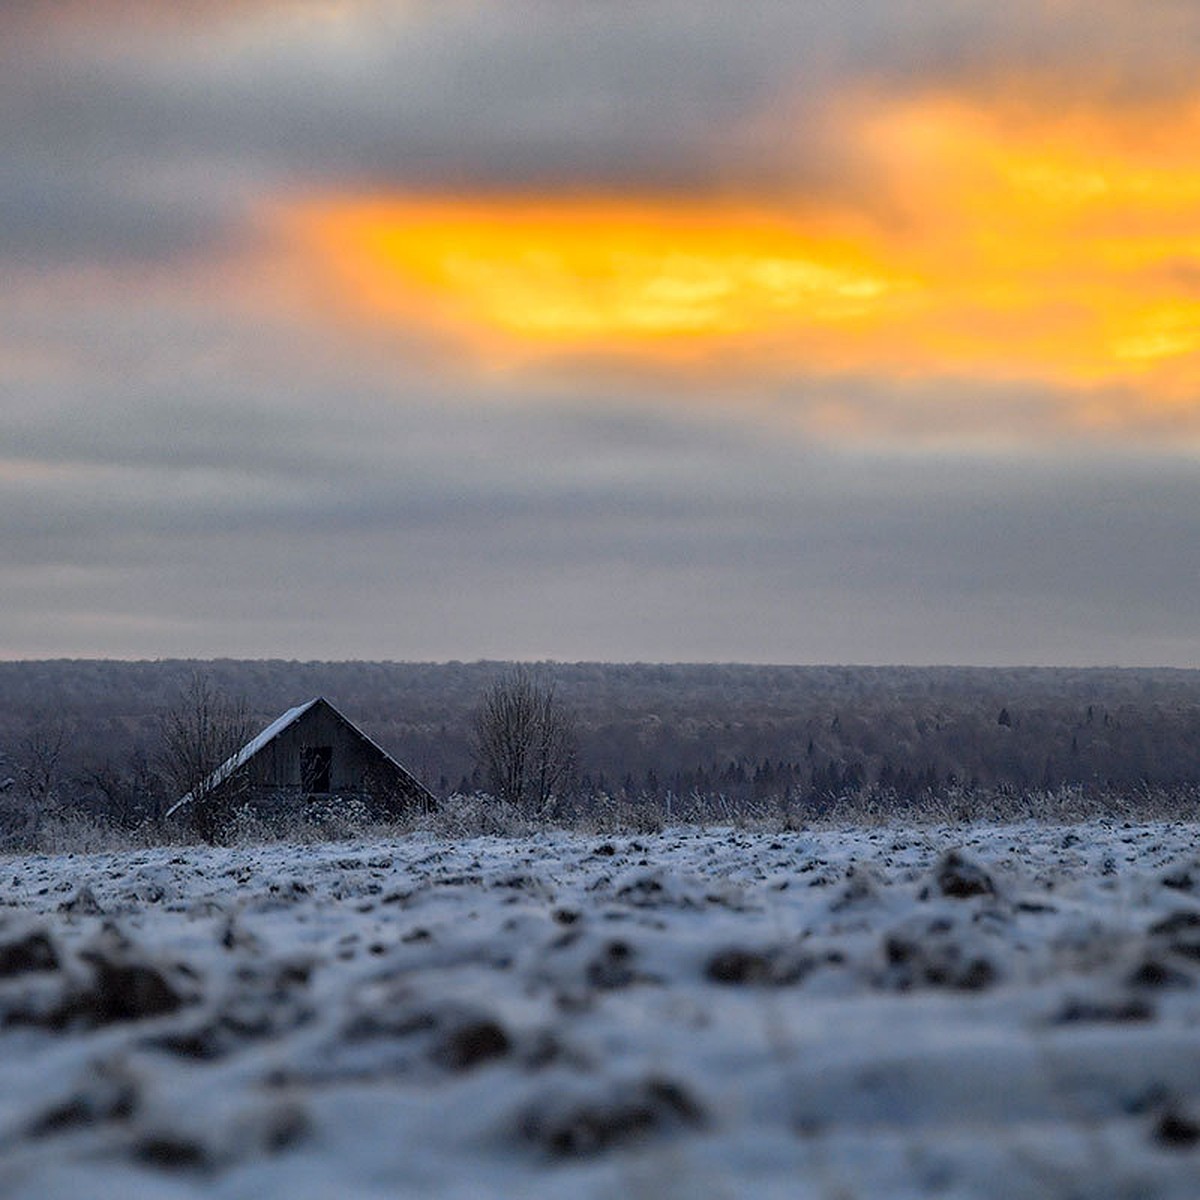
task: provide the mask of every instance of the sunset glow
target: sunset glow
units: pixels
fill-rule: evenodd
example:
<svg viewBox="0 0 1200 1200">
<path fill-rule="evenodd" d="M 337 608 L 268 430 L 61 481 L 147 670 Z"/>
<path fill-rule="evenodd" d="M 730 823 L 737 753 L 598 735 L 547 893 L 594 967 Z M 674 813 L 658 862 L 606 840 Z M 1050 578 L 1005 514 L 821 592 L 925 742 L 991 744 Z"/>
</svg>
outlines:
<svg viewBox="0 0 1200 1200">
<path fill-rule="evenodd" d="M 21 0 L 0 5 L 0 377 L 2 586 L 9 603 L 0 656 L 252 656 L 453 659 L 1200 665 L 1195 593 L 1200 531 L 1200 4 L 1192 0 L 855 1 L 851 3 L 343 0 Z"/>
<path fill-rule="evenodd" d="M 293 220 L 303 239 L 340 276 L 348 301 L 365 313 L 446 324 L 485 347 L 502 335 L 530 351 L 610 348 L 668 355 L 681 343 L 712 343 L 799 326 L 858 329 L 901 304 L 909 282 L 887 270 L 872 246 L 785 218 L 781 213 L 723 203 L 504 198 L 488 202 L 452 199 L 334 200 L 302 208 Z"/>
<path fill-rule="evenodd" d="M 1200 372 L 1200 135 L 1200 103 L 1168 123 L 1158 111 L 1105 124 L 1097 116 L 1057 119 L 936 96 L 858 109 L 855 142 L 877 184 L 871 205 L 798 194 L 794 201 L 502 195 L 487 198 L 333 195 L 287 208 L 286 227 L 331 278 L 336 299 L 357 318 L 427 325 L 452 334 L 481 359 L 610 353 L 657 362 L 710 360 L 715 366 L 739 350 L 752 373 L 880 371 L 904 378 L 969 375 L 982 380 L 1037 380 L 1067 388 L 1133 384 L 1166 412 L 1195 402 Z"/>
</svg>

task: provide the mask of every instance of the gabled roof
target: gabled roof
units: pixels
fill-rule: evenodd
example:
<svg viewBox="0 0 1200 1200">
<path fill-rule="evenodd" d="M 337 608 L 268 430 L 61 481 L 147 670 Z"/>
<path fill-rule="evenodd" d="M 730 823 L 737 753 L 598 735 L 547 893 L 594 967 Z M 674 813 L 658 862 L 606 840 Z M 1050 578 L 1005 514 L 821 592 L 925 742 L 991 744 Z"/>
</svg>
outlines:
<svg viewBox="0 0 1200 1200">
<path fill-rule="evenodd" d="M 365 734 L 324 697 L 316 697 L 286 711 L 223 763 L 204 782 L 203 789 L 206 793 L 221 785 L 283 732 L 318 704 L 323 704 L 359 737 L 376 751 L 417 790 L 432 799 L 432 795 L 415 777 L 372 739 Z M 169 817 L 193 799 L 193 792 L 188 792 L 168 809 L 165 816 Z"/>
</svg>

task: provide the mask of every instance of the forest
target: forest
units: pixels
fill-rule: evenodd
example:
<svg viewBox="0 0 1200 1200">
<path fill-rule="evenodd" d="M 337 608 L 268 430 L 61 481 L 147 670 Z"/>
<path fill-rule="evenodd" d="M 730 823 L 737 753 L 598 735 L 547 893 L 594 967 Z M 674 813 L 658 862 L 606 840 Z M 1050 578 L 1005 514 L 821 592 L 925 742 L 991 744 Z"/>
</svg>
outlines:
<svg viewBox="0 0 1200 1200">
<path fill-rule="evenodd" d="M 689 806 L 713 801 L 726 813 L 757 804 L 817 812 L 849 796 L 869 796 L 877 807 L 905 809 L 937 797 L 1072 789 L 1094 796 L 1152 790 L 1192 804 L 1200 777 L 1200 671 L 1161 669 L 963 668 L 549 663 L 529 667 L 571 716 L 578 750 L 568 799 L 577 805 L 602 796 L 685 815 Z M 304 699 L 323 694 L 440 797 L 486 791 L 472 732 L 482 695 L 514 665 L 498 662 L 451 663 L 53 660 L 0 663 L 0 811 L 7 829 L 16 828 L 29 807 L 85 812 L 129 826 L 159 814 L 173 798 L 160 769 L 162 716 L 198 674 L 243 705 L 256 729 Z"/>
</svg>

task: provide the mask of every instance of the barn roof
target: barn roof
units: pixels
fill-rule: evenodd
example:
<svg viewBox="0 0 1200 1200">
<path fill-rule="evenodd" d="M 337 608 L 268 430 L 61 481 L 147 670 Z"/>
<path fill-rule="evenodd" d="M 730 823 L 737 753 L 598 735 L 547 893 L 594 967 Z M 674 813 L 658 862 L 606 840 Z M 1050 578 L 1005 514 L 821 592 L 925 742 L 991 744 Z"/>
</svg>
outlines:
<svg viewBox="0 0 1200 1200">
<path fill-rule="evenodd" d="M 205 781 L 204 790 L 209 791 L 223 783 L 283 732 L 318 704 L 325 705 L 362 740 L 367 743 L 421 792 L 428 793 L 426 789 L 396 760 L 323 697 L 318 696 L 287 710 L 218 767 Z M 193 799 L 193 792 L 188 792 L 168 809 L 165 816 L 169 817 Z"/>
</svg>

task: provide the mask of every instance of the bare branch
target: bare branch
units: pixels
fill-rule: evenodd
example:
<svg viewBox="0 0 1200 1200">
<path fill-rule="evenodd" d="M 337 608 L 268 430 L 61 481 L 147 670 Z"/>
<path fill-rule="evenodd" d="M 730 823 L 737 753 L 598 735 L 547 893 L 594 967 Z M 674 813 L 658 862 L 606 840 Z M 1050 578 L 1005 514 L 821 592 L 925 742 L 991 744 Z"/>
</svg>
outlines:
<svg viewBox="0 0 1200 1200">
<path fill-rule="evenodd" d="M 245 699 L 232 699 L 218 690 L 208 676 L 198 673 L 193 675 L 179 701 L 160 717 L 158 766 L 175 799 L 187 798 L 188 817 L 201 837 L 210 842 L 219 840 L 221 820 L 216 794 L 221 781 L 215 777 L 216 771 L 250 739 L 253 729 Z"/>
<path fill-rule="evenodd" d="M 67 724 L 61 713 L 51 715 L 39 710 L 32 713 L 12 764 L 15 773 L 10 777 L 0 766 L 0 791 L 14 790 L 16 803 L 7 803 L 0 820 L 7 835 L 35 845 L 44 819 L 55 811 L 61 802 L 64 782 L 64 758 L 67 742 Z"/>
<path fill-rule="evenodd" d="M 476 758 L 497 796 L 531 815 L 542 815 L 572 786 L 576 765 L 575 719 L 555 697 L 553 687 L 540 684 L 525 667 L 519 667 L 492 685 L 485 694 L 473 720 Z"/>
</svg>

